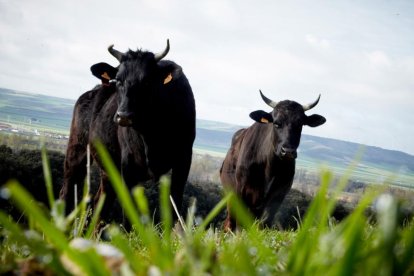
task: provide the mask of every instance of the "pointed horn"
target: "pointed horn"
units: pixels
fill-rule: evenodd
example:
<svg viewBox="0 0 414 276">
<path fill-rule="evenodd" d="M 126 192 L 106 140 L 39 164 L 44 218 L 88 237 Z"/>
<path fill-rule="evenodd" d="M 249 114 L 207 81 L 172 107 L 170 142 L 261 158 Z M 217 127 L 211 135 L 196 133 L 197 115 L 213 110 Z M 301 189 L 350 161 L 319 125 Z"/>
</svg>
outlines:
<svg viewBox="0 0 414 276">
<path fill-rule="evenodd" d="M 278 103 L 279 102 L 275 102 L 271 100 L 265 96 L 263 94 L 261 90 L 259 90 L 260 92 L 260 94 L 262 98 L 266 104 L 273 108 L 275 108 Z"/>
<path fill-rule="evenodd" d="M 167 45 L 164 51 L 160 53 L 155 54 L 154 57 L 156 61 L 157 62 L 164 58 L 168 53 L 170 48 L 169 39 L 167 39 Z"/>
<path fill-rule="evenodd" d="M 304 111 L 310 110 L 311 109 L 317 105 L 320 99 L 321 95 L 320 93 L 316 101 L 312 103 L 307 105 L 303 105 L 303 107 Z"/>
<path fill-rule="evenodd" d="M 114 46 L 113 44 L 109 46 L 108 49 L 108 50 L 112 56 L 113 55 L 120 63 L 123 55 L 123 53 L 113 48 Z"/>
</svg>

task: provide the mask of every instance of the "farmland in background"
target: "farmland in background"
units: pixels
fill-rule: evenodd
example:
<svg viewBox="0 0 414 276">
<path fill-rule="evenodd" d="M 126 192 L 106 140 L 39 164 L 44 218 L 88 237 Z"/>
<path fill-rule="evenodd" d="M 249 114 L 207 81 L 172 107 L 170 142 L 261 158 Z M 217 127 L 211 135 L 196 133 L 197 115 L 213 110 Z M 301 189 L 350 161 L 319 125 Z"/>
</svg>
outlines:
<svg viewBox="0 0 414 276">
<path fill-rule="evenodd" d="M 298 169 L 302 169 L 311 173 L 316 174 L 324 166 L 328 166 L 338 176 L 342 174 L 350 164 L 354 162 L 356 156 L 361 155 L 353 174 L 352 180 L 367 183 L 381 183 L 385 182 L 401 187 L 414 188 L 414 156 L 401 152 L 344 141 L 308 135 L 302 135 L 297 162 Z M 39 148 L 40 144 L 44 143 L 51 149 L 65 151 L 73 108 L 75 101 L 73 100 L 28 93 L 0 88 L 0 143 L 10 145 L 16 148 L 23 147 L 32 149 Z M 243 127 L 235 125 L 199 119 L 197 123 L 197 136 L 194 146 L 195 152 L 201 155 L 206 154 L 216 159 L 215 163 L 220 164 L 229 147 L 233 133 Z"/>
</svg>

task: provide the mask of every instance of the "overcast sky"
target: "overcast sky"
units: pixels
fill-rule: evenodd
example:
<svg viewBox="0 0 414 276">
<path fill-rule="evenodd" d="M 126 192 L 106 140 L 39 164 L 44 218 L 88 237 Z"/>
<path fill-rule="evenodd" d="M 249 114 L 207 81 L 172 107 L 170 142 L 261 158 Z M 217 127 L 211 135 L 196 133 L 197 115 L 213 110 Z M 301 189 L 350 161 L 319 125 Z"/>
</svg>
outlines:
<svg viewBox="0 0 414 276">
<path fill-rule="evenodd" d="M 107 51 L 107 46 L 113 44 L 120 51 L 140 48 L 156 52 L 163 50 L 168 37 L 172 47 L 167 57 L 182 66 L 192 86 L 196 101 L 198 118 L 250 126 L 249 113 L 257 109 L 271 110 L 261 101 L 259 89 L 275 101 L 289 99 L 305 104 L 314 101 L 321 92 L 321 102 L 308 114 L 317 113 L 327 117 L 327 123 L 317 128 L 304 127 L 304 133 L 344 140 L 408 152 L 414 155 L 414 95 L 414 1 L 275 1 L 217 0 L 197 1 L 193 0 L 103 1 L 84 1 L 0 0 L 0 87 L 67 98 L 75 99 L 98 83 L 88 69 L 95 63 L 104 61 L 116 66 L 117 62 Z"/>
</svg>

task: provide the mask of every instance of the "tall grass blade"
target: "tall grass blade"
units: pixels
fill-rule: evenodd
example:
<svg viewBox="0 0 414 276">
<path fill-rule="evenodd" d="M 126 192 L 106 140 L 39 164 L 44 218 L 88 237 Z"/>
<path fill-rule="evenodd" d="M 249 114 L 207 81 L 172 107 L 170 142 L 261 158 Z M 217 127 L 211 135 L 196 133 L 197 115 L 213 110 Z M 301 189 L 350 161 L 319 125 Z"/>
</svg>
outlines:
<svg viewBox="0 0 414 276">
<path fill-rule="evenodd" d="M 246 229 L 249 229 L 254 223 L 254 219 L 252 215 L 249 211 L 245 206 L 243 202 L 238 197 L 235 193 L 231 192 L 230 193 L 229 203 L 230 205 L 230 211 L 232 215 L 240 226 Z"/>
<path fill-rule="evenodd" d="M 27 202 L 34 202 L 32 196 L 15 181 L 9 181 L 6 185 L 6 189 L 10 190 L 11 197 L 18 207 L 22 210 L 26 209 L 27 216 L 36 222 L 36 226 L 43 232 L 48 241 L 50 241 L 56 249 L 65 254 L 84 271 L 87 273 L 99 272 L 103 272 L 102 263 L 100 267 L 96 268 L 91 267 L 89 258 L 83 254 L 80 253 L 70 247 L 64 234 L 50 222 L 46 215 L 36 204 L 32 204 L 30 208 L 26 208 Z"/>
<path fill-rule="evenodd" d="M 105 201 L 106 195 L 107 194 L 102 194 L 97 204 L 94 209 L 93 215 L 88 227 L 87 232 L 86 230 L 85 236 L 86 238 L 91 239 L 93 235 L 93 233 L 97 226 L 97 224 L 99 221 L 99 217 L 103 207 Z"/>
<path fill-rule="evenodd" d="M 196 207 L 196 202 L 197 202 L 196 198 L 192 198 L 191 200 L 190 207 L 188 208 L 186 221 L 185 226 L 183 221 L 182 223 L 182 227 L 184 226 L 184 231 L 187 235 L 191 235 L 192 233 L 195 219 Z"/>
<path fill-rule="evenodd" d="M 111 183 L 126 214 L 128 218 L 132 225 L 136 225 L 140 224 L 138 213 L 134 205 L 129 192 L 127 188 L 123 182 L 122 178 L 115 165 L 111 159 L 108 152 L 100 141 L 95 141 L 95 146 L 98 152 L 100 158 L 107 173 Z"/>
<path fill-rule="evenodd" d="M 118 197 L 119 201 L 127 216 L 127 217 L 133 228 L 141 239 L 144 245 L 148 247 L 152 256 L 160 252 L 160 242 L 155 235 L 155 229 L 146 229 L 141 221 L 139 217 L 139 213 L 135 207 L 129 191 L 123 181 L 121 176 L 102 143 L 96 140 L 95 146 L 102 161 L 105 169 L 116 193 Z M 146 210 L 146 207 L 142 208 Z M 141 203 L 141 207 L 143 206 Z M 168 202 L 168 195 L 167 200 Z"/>
<path fill-rule="evenodd" d="M 55 200 L 53 192 L 52 177 L 51 173 L 49 160 L 47 155 L 47 151 L 45 147 L 43 145 L 41 153 L 42 159 L 42 164 L 45 182 L 49 204 L 49 208 L 52 209 L 54 205 Z"/>
<path fill-rule="evenodd" d="M 180 224 L 180 225 L 184 232 L 186 232 L 186 229 L 183 219 L 178 210 L 174 200 L 170 194 L 169 197 L 169 198 L 174 211 L 178 219 L 178 221 Z"/>
<path fill-rule="evenodd" d="M 328 189 L 333 175 L 327 171 L 321 174 L 321 182 L 319 190 L 308 209 L 303 221 L 303 223 L 293 244 L 290 250 L 287 263 L 287 270 L 294 274 L 301 275 L 305 274 L 306 270 L 308 269 L 310 256 L 316 250 L 317 244 L 315 241 L 319 239 L 320 233 L 327 228 L 327 221 L 329 214 L 327 207 L 326 199 L 328 194 Z"/>
<path fill-rule="evenodd" d="M 117 247 L 122 252 L 134 271 L 137 275 L 141 275 L 145 274 L 145 270 L 146 266 L 145 266 L 131 246 L 130 242 L 127 239 L 125 235 L 123 235 L 119 228 L 113 225 L 109 227 L 109 232 L 111 236 L 111 243 Z"/>
<path fill-rule="evenodd" d="M 411 221 L 409 225 L 402 231 L 401 236 L 401 242 L 403 245 L 403 252 L 400 257 L 399 263 L 397 269 L 396 274 L 401 275 L 407 275 L 414 274 L 414 223 L 414 219 L 411 219 Z"/>
<path fill-rule="evenodd" d="M 134 188 L 132 192 L 135 202 L 142 217 L 143 216 L 149 218 L 149 208 L 148 201 L 145 195 L 144 189 L 142 186 L 138 186 Z"/>
<path fill-rule="evenodd" d="M 215 206 L 208 214 L 204 219 L 198 228 L 199 233 L 200 232 L 204 231 L 214 218 L 218 216 L 221 211 L 225 208 L 231 197 L 232 197 L 235 195 L 231 192 L 230 192 L 226 194 L 224 198 L 219 201 Z"/>
<path fill-rule="evenodd" d="M 169 200 L 170 190 L 170 181 L 168 177 L 164 176 L 160 178 L 160 201 L 159 199 L 160 205 L 161 217 L 162 225 L 164 236 L 164 241 L 169 245 L 171 241 L 171 237 L 172 219 L 171 205 Z"/>
</svg>

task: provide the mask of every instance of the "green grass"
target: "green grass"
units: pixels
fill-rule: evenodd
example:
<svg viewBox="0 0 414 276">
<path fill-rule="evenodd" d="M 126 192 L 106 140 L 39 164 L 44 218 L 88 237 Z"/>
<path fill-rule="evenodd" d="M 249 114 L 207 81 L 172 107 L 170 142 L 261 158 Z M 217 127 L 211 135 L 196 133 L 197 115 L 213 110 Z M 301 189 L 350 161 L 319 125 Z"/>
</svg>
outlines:
<svg viewBox="0 0 414 276">
<path fill-rule="evenodd" d="M 334 175 L 328 170 L 320 173 L 320 188 L 304 218 L 298 218 L 299 231 L 280 231 L 272 229 L 262 229 L 252 218 L 241 202 L 231 193 L 226 194 L 209 215 L 201 221 L 194 217 L 195 203 L 191 206 L 181 231 L 172 225 L 171 207 L 169 201 L 169 179 L 162 178 L 160 188 L 160 207 L 162 222 L 156 226 L 152 223 L 147 202 L 142 188 L 136 187 L 130 194 L 104 148 L 98 144 L 98 149 L 115 190 L 127 217 L 134 227 L 130 233 L 116 225 L 112 225 L 107 229 L 110 234 L 110 241 L 101 241 L 99 233 L 93 232 L 99 209 L 92 218 L 86 204 L 89 199 L 87 186 L 84 191 L 85 197 L 71 215 L 65 216 L 64 203 L 54 198 L 51 192 L 52 185 L 48 172 L 47 155 L 43 154 L 45 177 L 50 207 L 50 212 L 38 207 L 31 195 L 26 192 L 19 183 L 10 180 L 1 191 L 2 196 L 13 200 L 29 220 L 29 230 L 25 230 L 4 213 L 0 212 L 1 237 L 0 254 L 0 273 L 19 270 L 23 263 L 33 260 L 44 270 L 48 270 L 63 276 L 76 269 L 87 275 L 109 275 L 114 271 L 122 275 L 273 275 L 411 275 L 414 271 L 414 221 L 407 221 L 402 225 L 398 224 L 399 203 L 391 196 L 382 194 L 380 189 L 367 191 L 351 215 L 341 222 L 335 222 L 330 218 L 336 202 L 333 197 L 328 198 L 328 191 Z M 243 227 L 234 233 L 226 233 L 221 230 L 210 227 L 211 220 L 225 207 L 227 202 L 231 202 L 236 216 Z M 109 245 L 123 254 L 121 265 L 114 267 L 98 253 L 98 247 L 103 244 Z M 376 223 L 366 217 L 364 211 L 374 203 L 377 212 Z M 81 250 L 72 243 L 80 238 L 91 240 L 93 245 Z M 350 169 L 333 192 L 338 194 L 346 185 Z"/>
</svg>

